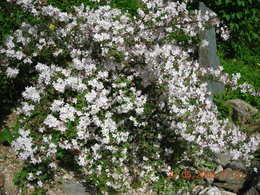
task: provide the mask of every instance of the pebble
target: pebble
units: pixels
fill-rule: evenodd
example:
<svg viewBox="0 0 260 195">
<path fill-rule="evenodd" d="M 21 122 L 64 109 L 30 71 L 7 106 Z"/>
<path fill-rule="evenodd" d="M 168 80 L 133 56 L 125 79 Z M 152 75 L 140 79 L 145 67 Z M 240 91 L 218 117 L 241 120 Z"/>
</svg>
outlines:
<svg viewBox="0 0 260 195">
<path fill-rule="evenodd" d="M 220 166 L 226 167 L 231 161 L 230 156 L 224 153 L 217 153 L 219 154 L 215 154 L 214 162 L 217 164 L 222 165 Z"/>
<path fill-rule="evenodd" d="M 221 191 L 221 195 L 235 195 L 237 194 L 227 191 Z"/>
<path fill-rule="evenodd" d="M 86 191 L 86 190 L 84 186 L 82 184 L 78 183 L 71 182 L 67 182 L 62 185 L 64 185 L 64 189 L 66 193 L 66 195 L 91 195 L 87 192 Z"/>
<path fill-rule="evenodd" d="M 222 195 L 220 190 L 216 187 L 208 187 L 206 188 L 200 192 L 199 191 L 199 195 Z"/>
</svg>

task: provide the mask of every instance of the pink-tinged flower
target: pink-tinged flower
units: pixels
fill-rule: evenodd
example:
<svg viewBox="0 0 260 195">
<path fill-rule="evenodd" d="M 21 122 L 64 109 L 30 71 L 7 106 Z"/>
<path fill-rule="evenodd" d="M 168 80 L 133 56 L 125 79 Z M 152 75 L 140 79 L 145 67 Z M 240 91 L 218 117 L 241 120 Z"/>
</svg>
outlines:
<svg viewBox="0 0 260 195">
<path fill-rule="evenodd" d="M 22 95 L 25 99 L 32 100 L 32 101 L 38 103 L 36 102 L 40 102 L 40 94 L 36 88 L 37 87 L 26 87 L 24 93 L 23 91 Z"/>
</svg>

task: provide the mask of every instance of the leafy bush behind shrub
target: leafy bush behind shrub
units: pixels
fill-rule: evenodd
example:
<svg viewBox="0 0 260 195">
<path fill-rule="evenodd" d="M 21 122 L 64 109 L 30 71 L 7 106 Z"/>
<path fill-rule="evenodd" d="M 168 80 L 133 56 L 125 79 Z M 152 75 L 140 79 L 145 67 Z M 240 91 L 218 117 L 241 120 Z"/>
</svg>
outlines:
<svg viewBox="0 0 260 195">
<path fill-rule="evenodd" d="M 231 31 L 231 37 L 228 41 L 224 43 L 221 39 L 218 39 L 218 44 L 221 45 L 220 48 L 222 47 L 222 51 L 226 51 L 227 57 L 236 57 L 234 56 L 242 57 L 255 55 L 259 54 L 259 47 L 260 49 L 259 40 L 259 19 L 260 11 L 259 7 L 260 3 L 260 0 L 212 0 L 208 1 L 202 1 L 220 17 L 225 23 Z M 192 7 L 198 6 L 199 0 L 193 0 Z"/>
</svg>

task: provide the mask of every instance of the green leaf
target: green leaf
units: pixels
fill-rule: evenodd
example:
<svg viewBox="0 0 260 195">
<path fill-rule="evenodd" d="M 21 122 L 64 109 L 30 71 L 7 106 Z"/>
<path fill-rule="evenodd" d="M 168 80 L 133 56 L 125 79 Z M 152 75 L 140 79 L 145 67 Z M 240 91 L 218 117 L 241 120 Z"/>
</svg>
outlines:
<svg viewBox="0 0 260 195">
<path fill-rule="evenodd" d="M 214 169 L 218 167 L 219 166 L 213 163 L 211 163 L 205 162 L 203 165 L 210 168 Z"/>
<path fill-rule="evenodd" d="M 236 15 L 236 16 L 239 20 L 242 16 L 242 13 L 241 12 L 237 12 Z"/>
<path fill-rule="evenodd" d="M 3 131 L 0 131 L 0 141 L 8 141 L 8 143 L 11 143 L 14 139 L 14 138 L 11 133 L 9 129 L 7 129 Z"/>
<path fill-rule="evenodd" d="M 21 125 L 17 122 L 15 126 L 13 128 L 13 135 L 14 139 L 18 138 L 19 137 L 19 133 L 18 133 L 20 126 Z"/>
<path fill-rule="evenodd" d="M 223 19 L 224 17 L 227 21 L 230 20 L 230 15 L 226 14 L 224 14 L 223 17 Z"/>
<path fill-rule="evenodd" d="M 234 23 L 230 23 L 229 26 L 232 31 L 234 28 Z"/>
<path fill-rule="evenodd" d="M 225 3 L 228 4 L 232 1 L 230 0 L 225 0 Z"/>
<path fill-rule="evenodd" d="M 245 2 L 242 0 L 238 0 L 237 2 L 239 6 L 245 6 Z"/>
<path fill-rule="evenodd" d="M 218 0 L 217 3 L 217 5 L 221 5 L 222 4 L 222 0 Z"/>
</svg>

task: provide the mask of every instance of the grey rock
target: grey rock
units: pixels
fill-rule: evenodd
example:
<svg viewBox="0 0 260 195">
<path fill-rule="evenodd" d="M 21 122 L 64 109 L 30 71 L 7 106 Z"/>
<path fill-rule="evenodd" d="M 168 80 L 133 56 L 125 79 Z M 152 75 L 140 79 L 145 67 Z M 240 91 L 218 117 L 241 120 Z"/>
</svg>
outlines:
<svg viewBox="0 0 260 195">
<path fill-rule="evenodd" d="M 207 87 L 208 91 L 212 92 L 211 93 L 210 97 L 211 97 L 212 100 L 214 96 L 214 94 L 222 92 L 226 89 L 225 88 L 223 84 L 219 82 L 214 81 L 210 81 L 209 83 L 208 81 L 208 85 Z"/>
<path fill-rule="evenodd" d="M 232 162 L 228 164 L 228 168 L 229 168 L 235 171 L 244 171 L 245 172 L 246 171 L 246 167 L 245 166 L 242 162 L 243 161 L 237 160 L 236 161 L 232 161 Z"/>
<path fill-rule="evenodd" d="M 231 161 L 230 156 L 225 153 L 218 153 L 214 155 L 216 156 L 215 157 L 213 161 L 217 164 L 221 165 L 222 167 L 226 167 Z"/>
<path fill-rule="evenodd" d="M 211 178 L 205 177 L 206 178 L 203 177 L 206 182 L 206 184 L 211 185 L 213 183 L 214 179 L 215 178 Z M 206 167 L 198 167 L 198 171 L 204 172 L 202 171 L 208 172 L 212 171 L 210 168 Z"/>
<path fill-rule="evenodd" d="M 217 187 L 225 189 L 236 193 L 240 190 L 242 189 L 243 183 L 237 184 L 231 183 L 215 182 L 212 184 Z"/>
<path fill-rule="evenodd" d="M 228 183 L 237 184 L 242 186 L 245 181 L 245 177 L 243 177 L 242 172 L 236 171 L 231 170 L 233 169 L 228 168 L 223 171 L 222 171 L 217 174 L 216 175 L 216 180 Z"/>
<path fill-rule="evenodd" d="M 157 193 L 155 192 L 128 192 L 130 193 L 126 193 L 118 194 L 119 195 L 157 195 Z M 171 194 L 174 195 L 184 195 L 185 193 L 172 192 Z"/>
<path fill-rule="evenodd" d="M 215 28 L 213 27 L 209 28 L 211 29 L 203 30 L 205 31 L 199 33 L 201 37 L 209 42 L 209 45 L 206 47 L 200 47 L 199 50 L 199 62 L 200 66 L 205 67 L 210 67 L 217 68 L 220 64 L 218 55 L 217 57 L 216 37 Z M 211 98 L 213 98 L 213 95 L 216 93 L 224 91 L 224 85 L 218 82 L 213 82 L 213 81 L 208 83 L 208 89 L 211 93 Z M 204 3 L 200 2 L 199 4 L 199 8 L 201 11 L 202 15 L 205 15 L 206 11 L 211 12 L 213 11 L 206 7 Z"/>
<path fill-rule="evenodd" d="M 67 195 L 90 195 L 90 193 L 86 192 L 86 190 L 84 186 L 82 184 L 73 182 L 67 182 L 63 184 L 64 188 L 64 193 Z"/>
<path fill-rule="evenodd" d="M 216 187 L 208 187 L 206 188 L 200 192 L 199 191 L 199 195 L 221 195 L 221 191 Z"/>
<path fill-rule="evenodd" d="M 242 100 L 238 99 L 232 99 L 234 100 L 230 100 L 226 101 L 226 104 L 230 105 L 232 109 L 232 119 L 238 123 L 239 125 L 244 126 L 252 123 L 253 121 L 253 119 L 252 118 L 257 114 L 258 110 L 249 104 Z"/>
<path fill-rule="evenodd" d="M 217 174 L 222 171 L 224 170 L 222 166 L 220 165 L 216 168 L 215 173 Z"/>
<path fill-rule="evenodd" d="M 253 131 L 254 132 L 260 132 L 260 120 L 257 120 L 253 123 L 248 125 L 247 127 Z M 254 133 L 256 134 L 251 136 L 259 136 L 260 133 Z"/>
<path fill-rule="evenodd" d="M 260 193 L 260 191 L 255 188 L 256 187 L 251 187 L 249 190 L 242 194 L 245 195 L 259 195 Z"/>
<path fill-rule="evenodd" d="M 205 178 L 206 182 L 210 185 L 214 182 L 214 178 Z"/>
<path fill-rule="evenodd" d="M 254 173 L 252 174 L 248 174 L 248 179 L 245 183 L 244 187 L 242 191 L 243 191 L 243 195 L 256 195 L 260 194 L 260 174 L 258 173 Z"/>
<path fill-rule="evenodd" d="M 205 188 L 203 185 L 194 185 L 196 186 L 192 186 L 192 190 L 191 193 L 192 195 L 196 195 L 200 192 Z"/>
<path fill-rule="evenodd" d="M 221 191 L 221 195 L 236 195 L 238 194 L 234 193 L 227 191 Z"/>
</svg>

